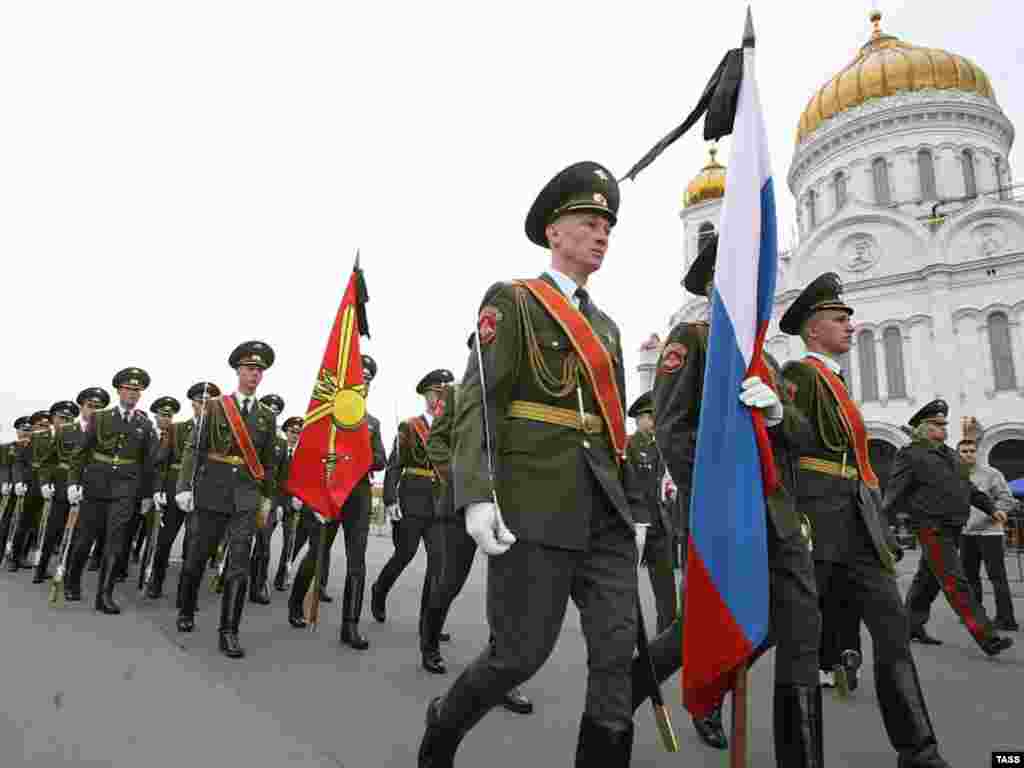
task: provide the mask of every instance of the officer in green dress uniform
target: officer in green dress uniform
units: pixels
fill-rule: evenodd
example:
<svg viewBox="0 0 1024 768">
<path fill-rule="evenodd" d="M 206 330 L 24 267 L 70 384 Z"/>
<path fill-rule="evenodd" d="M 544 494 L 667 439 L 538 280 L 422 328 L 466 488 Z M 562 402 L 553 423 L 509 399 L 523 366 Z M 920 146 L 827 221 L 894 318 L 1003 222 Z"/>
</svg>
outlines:
<svg viewBox="0 0 1024 768">
<path fill-rule="evenodd" d="M 41 455 L 38 473 L 43 498 L 51 504 L 45 530 L 41 531 L 41 538 L 38 563 L 35 568 L 33 583 L 43 583 L 48 577 L 47 571 L 50 558 L 62 536 L 70 506 L 67 500 L 67 476 L 72 455 L 79 449 L 84 440 L 84 432 L 78 420 L 80 408 L 76 403 L 69 401 L 60 401 L 51 406 L 50 412 L 54 430 L 53 439 L 49 442 L 47 450 Z"/>
<path fill-rule="evenodd" d="M 51 416 L 48 410 L 34 412 L 30 418 L 32 430 L 30 439 L 24 449 L 18 452 L 18 459 L 15 466 L 18 482 L 15 487 L 16 494 L 21 489 L 24 500 L 23 509 L 16 528 L 13 532 L 12 556 L 8 559 L 7 570 L 13 572 L 23 568 L 31 567 L 26 559 L 36 536 L 45 499 L 42 492 L 42 484 L 39 479 L 39 471 L 42 458 L 48 451 L 52 441 Z"/>
<path fill-rule="evenodd" d="M 652 392 L 645 392 L 629 407 L 628 416 L 636 420 L 638 430 L 631 436 L 627 446 L 625 470 L 625 488 L 631 505 L 646 507 L 645 514 L 652 522 L 647 534 L 641 562 L 646 565 L 657 609 L 657 630 L 660 634 L 675 620 L 677 603 L 673 551 L 675 534 L 667 513 L 660 500 L 660 486 L 664 468 L 655 438 L 655 419 Z"/>
<path fill-rule="evenodd" d="M 1006 523 L 1006 513 L 996 509 L 993 500 L 971 482 L 957 454 L 946 444 L 948 405 L 944 400 L 938 399 L 927 404 L 911 417 L 909 424 L 914 431 L 914 440 L 898 452 L 893 462 L 884 502 L 887 511 L 906 505 L 922 546 L 922 554 L 918 570 L 907 594 L 906 603 L 911 638 L 928 638 L 924 628 L 930 614 L 930 606 L 940 592 L 944 593 L 949 604 L 980 648 L 989 656 L 995 656 L 1013 645 L 1013 639 L 998 634 L 979 599 L 967 580 L 959 550 L 961 532 L 970 515 L 971 507 L 976 507 L 997 522 Z"/>
<path fill-rule="evenodd" d="M 16 441 L 8 445 L 6 459 L 8 470 L 8 479 L 3 488 L 3 497 L 6 501 L 3 511 L 3 518 L 0 524 L 0 561 L 4 556 L 11 531 L 15 509 L 18 499 L 23 497 L 28 488 L 26 484 L 23 489 L 19 489 L 21 470 L 18 466 L 21 456 L 28 448 L 32 433 L 31 418 L 27 416 L 17 418 L 13 425 L 16 431 Z"/>
<path fill-rule="evenodd" d="M 72 456 L 68 478 L 68 500 L 71 505 L 80 502 L 80 535 L 76 537 L 68 578 L 73 593 L 79 593 L 81 572 L 93 541 L 101 529 L 105 529 L 104 553 L 100 568 L 95 605 L 96 609 L 106 614 L 119 614 L 120 609 L 113 599 L 114 576 L 123 547 L 127 526 L 137 507 L 140 491 L 150 485 L 159 445 L 153 424 L 137 406 L 140 395 L 150 384 L 150 374 L 133 366 L 117 373 L 112 382 L 120 400 L 118 406 L 95 413 L 86 432 L 82 448 Z M 147 498 L 143 503 L 147 509 L 153 500 Z"/>
<path fill-rule="evenodd" d="M 788 392 L 811 424 L 812 444 L 801 453 L 797 478 L 797 506 L 810 520 L 813 535 L 816 584 L 822 600 L 827 602 L 833 589 L 854 602 L 872 638 L 876 693 L 883 721 L 902 768 L 948 768 L 948 763 L 941 757 L 909 645 L 908 623 L 895 579 L 895 543 L 881 517 L 881 496 L 867 450 L 867 435 L 862 414 L 845 387 L 838 358 L 851 348 L 853 328 L 850 318 L 854 311 L 841 299 L 842 285 L 838 275 L 827 272 L 811 282 L 782 316 L 779 326 L 783 333 L 801 336 L 808 351 L 804 358 L 787 363 L 783 371 Z"/>
<path fill-rule="evenodd" d="M 276 505 L 272 504 L 266 525 L 256 531 L 252 556 L 250 563 L 250 591 L 249 598 L 252 602 L 265 605 L 271 602 L 267 585 L 270 560 L 270 541 L 276 522 Z M 267 407 L 275 414 L 275 418 L 280 418 L 286 405 L 283 398 L 276 394 L 269 394 L 261 397 L 260 402 Z M 280 467 L 284 462 L 287 451 L 287 441 L 275 433 L 273 449 L 275 456 L 275 466 Z M 279 474 L 278 488 L 282 480 Z"/>
<path fill-rule="evenodd" d="M 337 519 L 317 524 L 310 537 L 310 547 L 298 570 L 290 598 L 289 621 L 296 628 L 306 625 L 301 609 L 302 601 L 313 577 L 320 536 L 326 536 L 325 560 L 321 565 L 321 599 L 328 579 L 331 549 L 339 528 L 343 528 L 346 558 L 346 579 L 343 593 L 342 622 L 339 637 L 341 643 L 357 650 L 366 650 L 370 645 L 358 629 L 365 592 L 365 560 L 372 502 L 371 474 L 387 467 L 387 455 L 381 438 L 379 420 L 367 413 L 367 420 L 371 444 L 372 460 L 370 469 L 364 477 L 354 485 Z M 363 376 L 367 391 L 378 370 L 376 362 L 368 355 L 362 355 Z"/>
<path fill-rule="evenodd" d="M 818 649 L 820 621 L 807 528 L 793 501 L 798 453 L 809 444 L 809 426 L 802 413 L 786 398 L 777 362 L 765 352 L 770 382 L 752 376 L 743 382 L 739 398 L 746 406 L 759 409 L 763 416 L 782 487 L 766 500 L 771 629 L 758 654 L 775 645 L 774 733 L 777 766 L 821 766 L 823 759 L 821 692 L 818 686 Z M 662 457 L 677 488 L 677 500 L 689 531 L 689 509 L 699 429 L 710 326 L 707 322 L 681 323 L 672 330 L 661 352 L 653 392 L 656 438 Z M 649 651 L 660 683 L 680 668 L 685 616 L 681 617 L 651 642 Z M 714 271 L 717 259 L 718 236 L 713 234 L 703 240 L 700 251 L 683 280 L 688 292 L 712 298 Z M 723 729 L 720 704 L 709 715 L 693 720 L 700 739 L 710 746 L 724 750 L 729 745 Z M 650 693 L 638 683 L 646 677 L 638 659 L 634 666 L 634 707 L 638 707 Z M 688 541 L 683 541 L 683 552 L 688 550 Z"/>
<path fill-rule="evenodd" d="M 443 567 L 444 556 L 442 523 L 437 516 L 433 486 L 439 481 L 425 448 L 433 423 L 443 407 L 444 388 L 454 381 L 453 373 L 445 369 L 437 369 L 424 376 L 417 385 L 416 393 L 424 397 L 425 407 L 423 415 L 412 417 L 400 423 L 385 473 L 383 500 L 393 526 L 397 525 L 394 553 L 385 565 L 371 588 L 371 611 L 378 622 L 386 620 L 386 598 L 392 586 L 413 558 L 422 539 L 427 555 L 427 567 L 421 592 L 419 632 L 422 668 L 437 674 L 445 673 L 446 668 L 440 654 L 424 644 L 426 633 L 424 626 L 430 592 Z"/>
<path fill-rule="evenodd" d="M 289 474 L 292 458 L 304 425 L 303 417 L 291 417 L 285 421 L 283 428 L 285 435 L 286 448 L 278 473 L 278 495 L 274 503 L 275 513 L 273 525 L 279 520 L 281 524 L 283 542 L 277 570 L 274 581 L 275 591 L 285 591 L 288 567 L 299 549 L 295 543 L 299 526 L 302 521 L 302 512 L 304 505 L 302 500 L 287 493 L 285 484 Z"/>
<path fill-rule="evenodd" d="M 168 500 L 166 490 L 166 478 L 173 460 L 177 429 L 172 419 L 181 409 L 181 402 L 171 396 L 164 396 L 155 400 L 150 407 L 150 412 L 155 416 L 159 443 L 152 489 L 152 501 L 160 514 L 160 526 L 157 533 L 155 551 L 151 557 L 153 569 L 151 579 L 145 586 L 147 598 L 156 599 L 162 596 L 162 587 L 166 573 L 167 559 L 158 565 L 158 556 L 160 548 L 160 540 L 169 524 L 174 525 L 174 531 L 171 541 L 180 527 L 180 514 L 168 509 Z M 148 533 L 143 525 L 142 536 L 146 537 Z"/>
<path fill-rule="evenodd" d="M 208 556 L 224 531 L 226 537 L 224 581 L 219 631 L 219 649 L 229 658 L 242 658 L 245 654 L 238 640 L 239 627 L 248 591 L 247 581 L 254 531 L 265 524 L 276 492 L 277 465 L 274 445 L 277 429 L 275 412 L 257 401 L 255 393 L 264 373 L 274 362 L 274 351 L 265 342 L 251 341 L 240 345 L 230 354 L 228 363 L 238 374 L 238 388 L 232 395 L 208 401 L 201 431 L 197 427 L 186 443 L 178 481 L 176 498 L 179 506 L 192 517 L 192 537 L 180 583 L 181 601 L 176 627 L 182 632 L 192 632 L 199 589 Z"/>
<path fill-rule="evenodd" d="M 550 267 L 539 279 L 497 283 L 487 291 L 478 314 L 477 345 L 483 367 L 469 364 L 460 388 L 451 471 L 456 512 L 465 517 L 467 530 L 488 557 L 487 614 L 493 638 L 481 655 L 464 670 L 445 695 L 431 701 L 419 754 L 419 768 L 452 767 L 457 746 L 472 727 L 512 689 L 535 674 L 549 656 L 559 636 L 570 597 L 578 607 L 588 655 L 587 693 L 576 752 L 576 766 L 626 766 L 630 762 L 633 738 L 631 663 L 637 635 L 636 614 L 638 553 L 644 535 L 633 515 L 622 484 L 625 424 L 623 352 L 618 327 L 592 300 L 585 288 L 588 277 L 602 265 L 619 206 L 619 188 L 612 174 L 599 164 L 584 161 L 559 172 L 540 193 L 526 218 L 526 234 L 533 243 L 550 250 Z"/>
</svg>

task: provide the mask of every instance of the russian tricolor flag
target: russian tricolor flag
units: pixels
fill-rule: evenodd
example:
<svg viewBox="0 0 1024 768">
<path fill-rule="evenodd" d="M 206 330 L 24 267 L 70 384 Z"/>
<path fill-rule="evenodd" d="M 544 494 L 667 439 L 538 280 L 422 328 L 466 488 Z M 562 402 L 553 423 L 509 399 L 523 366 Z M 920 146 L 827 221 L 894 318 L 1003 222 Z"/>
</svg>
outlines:
<svg viewBox="0 0 1024 768">
<path fill-rule="evenodd" d="M 691 532 L 688 554 L 685 615 L 687 628 L 683 646 L 683 698 L 685 707 L 697 717 L 709 713 L 732 685 L 734 673 L 766 638 L 769 625 L 769 574 L 767 556 L 766 498 L 778 481 L 762 416 L 739 402 L 742 380 L 756 374 L 768 383 L 761 351 L 773 304 L 777 263 L 776 213 L 765 126 L 754 71 L 753 34 L 750 28 L 742 53 L 742 73 L 733 128 L 726 194 L 722 213 L 711 313 L 711 327 L 691 499 Z"/>
</svg>

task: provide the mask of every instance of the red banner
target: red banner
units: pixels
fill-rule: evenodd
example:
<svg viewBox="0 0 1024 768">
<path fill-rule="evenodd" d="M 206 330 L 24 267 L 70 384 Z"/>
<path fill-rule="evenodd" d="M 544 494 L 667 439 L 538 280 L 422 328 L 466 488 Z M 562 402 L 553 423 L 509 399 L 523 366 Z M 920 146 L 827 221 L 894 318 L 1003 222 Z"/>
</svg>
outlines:
<svg viewBox="0 0 1024 768">
<path fill-rule="evenodd" d="M 360 335 L 367 331 L 359 326 L 365 323 L 365 286 L 357 264 L 350 279 L 340 306 L 335 316 L 322 361 L 317 373 L 303 428 L 285 484 L 287 492 L 298 497 L 328 519 L 337 519 L 352 489 L 369 471 L 372 464 L 372 450 L 367 422 L 366 393 L 360 348 Z"/>
</svg>

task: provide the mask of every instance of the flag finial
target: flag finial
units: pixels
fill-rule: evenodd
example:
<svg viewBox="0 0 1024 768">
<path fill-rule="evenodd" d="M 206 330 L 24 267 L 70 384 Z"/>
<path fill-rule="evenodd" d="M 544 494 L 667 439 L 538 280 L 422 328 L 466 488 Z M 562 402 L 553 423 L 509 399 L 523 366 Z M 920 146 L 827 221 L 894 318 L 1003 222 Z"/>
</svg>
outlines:
<svg viewBox="0 0 1024 768">
<path fill-rule="evenodd" d="M 747 11 L 743 36 L 742 47 L 745 48 L 755 48 L 755 37 L 750 6 L 748 6 Z"/>
<path fill-rule="evenodd" d="M 358 270 L 360 267 L 360 251 L 358 247 L 356 257 L 354 268 Z"/>
</svg>

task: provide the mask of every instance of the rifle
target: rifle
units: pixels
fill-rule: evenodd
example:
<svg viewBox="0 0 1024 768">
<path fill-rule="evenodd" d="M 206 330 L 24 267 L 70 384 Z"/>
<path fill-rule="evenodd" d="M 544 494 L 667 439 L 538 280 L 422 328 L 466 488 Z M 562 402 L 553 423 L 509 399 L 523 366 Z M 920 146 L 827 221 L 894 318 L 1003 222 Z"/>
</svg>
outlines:
<svg viewBox="0 0 1024 768">
<path fill-rule="evenodd" d="M 23 511 L 25 496 L 18 496 L 14 507 L 10 529 L 10 533 L 6 543 L 4 559 L 8 561 L 12 558 L 17 558 L 17 553 L 13 552 L 15 538 Z"/>
<path fill-rule="evenodd" d="M 50 605 L 59 605 L 63 600 L 63 585 L 71 543 L 79 515 L 79 503 L 71 506 L 67 521 L 61 541 L 58 566 L 50 585 L 49 600 Z"/>
<path fill-rule="evenodd" d="M 31 565 L 38 566 L 41 560 L 42 552 L 44 544 L 48 520 L 51 513 L 52 503 L 52 499 L 47 499 L 44 504 L 39 525 L 37 531 L 37 536 L 36 547 L 31 558 Z"/>
<path fill-rule="evenodd" d="M 292 514 L 289 522 L 290 536 L 288 537 L 285 555 L 286 573 L 285 579 L 286 585 L 290 585 L 293 580 L 294 570 L 295 540 L 302 512 L 302 510 L 297 511 L 292 508 Z"/>
<path fill-rule="evenodd" d="M 139 570 L 138 589 L 141 593 L 148 588 L 152 582 L 158 533 L 162 523 L 162 512 L 154 502 L 149 512 L 147 522 L 147 530 L 144 556 Z"/>
</svg>

